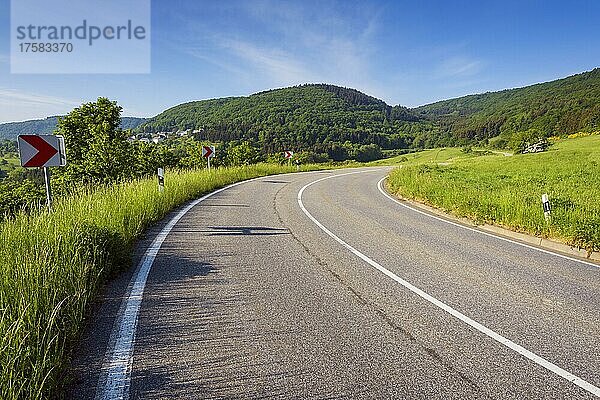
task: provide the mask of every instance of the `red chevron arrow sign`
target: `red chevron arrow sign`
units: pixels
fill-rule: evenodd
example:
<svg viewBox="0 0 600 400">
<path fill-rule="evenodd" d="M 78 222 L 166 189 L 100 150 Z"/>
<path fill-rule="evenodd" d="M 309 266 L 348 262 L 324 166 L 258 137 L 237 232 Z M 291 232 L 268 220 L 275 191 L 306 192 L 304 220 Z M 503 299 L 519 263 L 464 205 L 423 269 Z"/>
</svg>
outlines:
<svg viewBox="0 0 600 400">
<path fill-rule="evenodd" d="M 202 156 L 206 158 L 209 158 L 214 157 L 215 153 L 215 147 L 213 146 L 202 146 Z"/>
<path fill-rule="evenodd" d="M 284 151 L 284 157 L 287 159 L 291 159 L 293 155 L 293 152 L 291 151 Z"/>
<path fill-rule="evenodd" d="M 18 144 L 20 156 L 21 166 L 26 167 L 41 167 L 62 166 L 66 165 L 66 161 L 64 149 L 64 137 L 52 135 L 18 135 Z"/>
</svg>

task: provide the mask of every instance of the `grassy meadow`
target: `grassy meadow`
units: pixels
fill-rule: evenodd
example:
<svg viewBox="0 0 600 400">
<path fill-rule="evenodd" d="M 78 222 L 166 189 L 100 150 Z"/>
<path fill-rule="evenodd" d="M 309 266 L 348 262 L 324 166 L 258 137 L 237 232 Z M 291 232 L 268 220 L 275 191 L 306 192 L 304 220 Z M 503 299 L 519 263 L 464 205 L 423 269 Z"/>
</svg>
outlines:
<svg viewBox="0 0 600 400">
<path fill-rule="evenodd" d="M 205 193 L 234 182 L 265 175 L 296 171 L 295 167 L 261 164 L 252 166 L 185 172 L 167 171 L 165 191 L 159 194 L 156 179 L 146 179 L 83 192 L 76 196 L 57 201 L 51 212 L 41 210 L 30 215 L 21 214 L 0 223 L 0 361 L 0 399 L 35 399 L 49 397 L 60 386 L 69 352 L 81 329 L 87 308 L 102 281 L 117 270 L 130 267 L 132 250 L 136 239 L 150 225 L 158 221 L 174 208 Z"/>
<path fill-rule="evenodd" d="M 18 158 L 15 157 L 17 156 L 10 154 L 6 154 L 8 155 L 0 156 L 0 171 L 1 171 L 7 174 L 7 173 L 16 168 L 20 168 L 20 163 Z M 1 174 L 0 172 L 0 176 L 1 178 Z"/>
<path fill-rule="evenodd" d="M 600 251 L 600 134 L 557 140 L 546 152 L 534 154 L 520 154 L 512 156 L 475 150 L 468 153 L 456 148 L 429 150 L 383 161 L 379 164 L 401 163 L 401 167 L 393 170 L 388 181 L 388 190 L 403 197 L 417 200 L 462 217 L 470 218 L 480 223 L 491 223 L 519 231 L 559 240 L 592 251 Z M 552 207 L 552 218 L 548 223 L 545 219 L 540 198 L 544 193 L 548 193 Z"/>
</svg>

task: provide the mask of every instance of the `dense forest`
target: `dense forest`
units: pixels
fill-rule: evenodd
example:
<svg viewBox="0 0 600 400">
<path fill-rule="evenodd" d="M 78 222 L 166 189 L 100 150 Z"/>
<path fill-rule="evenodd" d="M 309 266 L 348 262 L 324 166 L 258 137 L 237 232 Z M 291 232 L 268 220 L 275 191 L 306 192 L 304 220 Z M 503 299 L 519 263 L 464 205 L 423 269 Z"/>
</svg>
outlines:
<svg viewBox="0 0 600 400">
<path fill-rule="evenodd" d="M 336 152 L 344 142 L 359 145 L 374 144 L 384 149 L 409 148 L 412 144 L 414 136 L 411 128 L 417 123 L 419 132 L 434 127 L 427 121 L 421 120 L 406 107 L 391 107 L 384 102 L 353 89 L 321 84 L 315 85 L 311 84 L 262 92 L 246 97 L 237 97 L 191 102 L 176 106 L 145 122 L 137 129 L 146 132 L 169 131 L 180 129 L 198 129 L 197 139 L 218 142 L 225 142 L 233 140 L 248 140 L 258 144 L 261 149 L 269 154 L 289 148 L 297 151 L 311 150 L 317 153 L 327 153 L 336 160 Z"/>
<path fill-rule="evenodd" d="M 499 148 L 511 148 L 517 150 L 527 143 L 551 136 L 566 135 L 582 131 L 600 131 L 600 67 L 591 71 L 554 81 L 521 88 L 467 96 L 438 102 L 412 109 L 401 106 L 390 106 L 381 100 L 352 89 L 326 84 L 310 84 L 261 92 L 245 97 L 232 97 L 190 102 L 175 106 L 150 119 L 123 117 L 121 128 L 150 133 L 193 129 L 198 141 L 221 143 L 247 141 L 263 153 L 272 154 L 287 149 L 310 152 L 338 161 L 350 158 L 361 146 L 372 145 L 385 150 L 430 148 L 444 146 L 484 145 Z M 57 127 L 57 116 L 44 119 L 4 124 L 0 124 L 0 139 L 12 139 L 22 133 L 50 133 Z"/>
<path fill-rule="evenodd" d="M 420 117 L 435 123 L 439 137 L 446 137 L 458 142 L 487 142 L 496 147 L 506 147 L 514 137 L 520 133 L 533 130 L 543 137 L 566 135 L 580 131 L 597 131 L 600 127 L 600 67 L 591 71 L 551 82 L 497 92 L 473 95 L 438 102 L 411 110 Z"/>
<path fill-rule="evenodd" d="M 600 68 L 563 79 L 522 88 L 462 97 L 411 109 L 400 106 L 391 107 L 384 102 L 353 89 L 323 84 L 311 84 L 262 92 L 246 97 L 234 97 L 192 102 L 178 105 L 148 120 L 136 129 L 145 132 L 171 131 L 181 129 L 199 130 L 198 139 L 218 142 L 243 139 L 255 143 L 266 152 L 271 153 L 287 148 L 327 153 L 335 160 L 337 150 L 341 146 L 374 144 L 384 149 L 424 148 L 482 144 L 501 148 L 514 146 L 514 142 L 526 140 L 532 141 L 555 135 L 567 135 L 581 130 L 590 131 L 600 129 Z"/>
</svg>

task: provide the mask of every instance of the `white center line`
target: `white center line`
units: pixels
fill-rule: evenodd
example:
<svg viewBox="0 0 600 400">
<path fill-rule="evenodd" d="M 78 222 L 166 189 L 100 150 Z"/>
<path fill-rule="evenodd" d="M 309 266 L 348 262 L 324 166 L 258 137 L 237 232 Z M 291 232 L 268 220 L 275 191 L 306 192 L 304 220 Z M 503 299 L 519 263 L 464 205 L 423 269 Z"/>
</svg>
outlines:
<svg viewBox="0 0 600 400">
<path fill-rule="evenodd" d="M 324 177 L 309 183 L 301 188 L 297 196 L 297 200 L 300 207 L 304 214 L 324 232 L 344 247 L 361 259 L 382 273 L 412 292 L 456 318 L 489 337 L 546 369 L 576 385 L 594 395 L 600 398 L 600 388 L 595 386 L 581 378 L 561 368 L 549 361 L 517 344 L 458 311 L 415 286 L 401 278 L 344 241 L 317 220 L 306 208 L 302 200 L 302 195 L 307 188 L 319 182 L 332 178 L 373 171 L 360 171 Z"/>
</svg>

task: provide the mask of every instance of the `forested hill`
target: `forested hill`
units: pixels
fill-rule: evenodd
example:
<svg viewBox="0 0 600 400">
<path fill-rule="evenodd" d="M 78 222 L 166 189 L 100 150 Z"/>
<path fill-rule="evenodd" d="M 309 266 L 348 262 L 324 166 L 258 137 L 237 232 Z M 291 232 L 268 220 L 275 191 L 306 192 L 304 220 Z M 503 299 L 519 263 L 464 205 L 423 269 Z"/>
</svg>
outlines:
<svg viewBox="0 0 600 400">
<path fill-rule="evenodd" d="M 0 125 L 0 140 L 6 139 L 7 140 L 15 140 L 18 135 L 23 134 L 29 134 L 33 133 L 38 134 L 48 134 L 52 133 L 56 126 L 58 117 L 54 116 L 52 117 L 48 117 L 44 119 L 5 123 Z"/>
<path fill-rule="evenodd" d="M 59 117 L 54 116 L 43 119 L 6 123 L 0 124 L 0 140 L 15 140 L 18 135 L 23 134 L 51 134 L 56 128 Z M 145 120 L 144 118 L 130 117 L 122 117 L 121 128 L 124 129 L 132 129 L 137 127 Z"/>
<path fill-rule="evenodd" d="M 237 97 L 191 102 L 171 108 L 142 124 L 139 130 L 147 132 L 170 131 L 177 129 L 190 129 L 201 130 L 200 139 L 214 141 L 251 140 L 269 152 L 278 151 L 286 147 L 318 150 L 348 141 L 357 144 L 377 144 L 384 148 L 429 147 L 476 144 L 491 144 L 497 147 L 507 147 L 516 138 L 534 138 L 575 133 L 579 131 L 596 131 L 600 129 L 600 68 L 595 70 L 554 81 L 511 90 L 467 96 L 435 103 L 413 109 L 400 106 L 391 107 L 382 101 L 355 90 L 331 85 L 315 84 L 265 91 L 246 97 Z"/>
<path fill-rule="evenodd" d="M 492 138 L 492 142 L 501 147 L 510 141 L 512 137 L 520 132 L 534 130 L 543 136 L 563 135 L 584 131 L 596 131 L 600 129 L 600 67 L 591 71 L 553 81 L 520 88 L 467 96 L 426 105 L 412 110 L 421 117 L 433 121 L 438 127 L 440 137 L 450 137 L 460 142 L 470 141 L 477 142 Z"/>
<path fill-rule="evenodd" d="M 566 135 L 580 131 L 600 131 L 600 67 L 591 71 L 554 81 L 521 88 L 468 96 L 438 102 L 413 109 L 400 106 L 391 107 L 383 101 L 356 90 L 327 84 L 311 84 L 265 91 L 245 97 L 233 97 L 190 102 L 173 107 L 148 120 L 123 117 L 122 128 L 134 128 L 139 132 L 169 132 L 185 129 L 197 130 L 196 139 L 214 142 L 229 142 L 239 140 L 248 140 L 268 153 L 278 152 L 284 149 L 311 150 L 334 157 L 340 146 L 376 144 L 385 149 L 415 148 L 480 144 L 489 144 L 496 147 L 513 147 L 517 144 L 555 135 Z M 45 119 L 0 125 L 0 139 L 13 139 L 20 133 L 51 133 L 56 125 L 56 116 Z"/>
<path fill-rule="evenodd" d="M 190 102 L 171 108 L 142 124 L 137 130 L 148 132 L 169 131 L 177 129 L 190 129 L 201 130 L 200 139 L 218 142 L 244 139 L 256 142 L 267 152 L 276 152 L 289 147 L 299 150 L 309 149 L 323 151 L 327 147 L 348 141 L 355 144 L 376 144 L 384 148 L 403 148 L 412 145 L 412 136 L 409 125 L 419 119 L 405 107 L 392 107 L 380 100 L 353 89 L 321 84 L 311 84 L 262 92 L 246 97 L 236 97 Z"/>
</svg>

